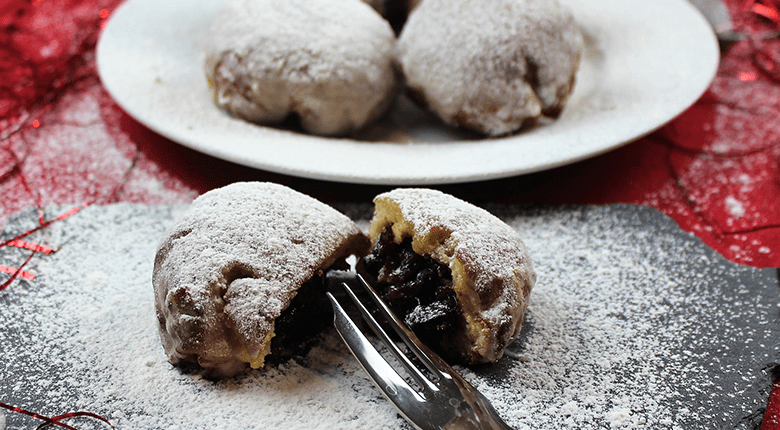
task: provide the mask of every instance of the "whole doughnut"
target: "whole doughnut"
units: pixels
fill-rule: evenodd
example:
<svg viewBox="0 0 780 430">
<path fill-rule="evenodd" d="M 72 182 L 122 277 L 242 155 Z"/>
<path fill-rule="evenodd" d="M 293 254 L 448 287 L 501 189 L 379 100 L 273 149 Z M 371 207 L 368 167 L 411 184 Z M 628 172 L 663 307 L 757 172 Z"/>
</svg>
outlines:
<svg viewBox="0 0 780 430">
<path fill-rule="evenodd" d="M 216 104 L 231 114 L 249 121 L 264 124 L 277 124 L 292 114 L 298 115 L 303 130 L 320 135 L 342 135 L 359 129 L 381 115 L 388 107 L 397 89 L 394 64 L 395 35 L 389 25 L 372 7 L 360 0 L 230 0 L 212 24 L 205 50 L 205 70 Z"/>
<path fill-rule="evenodd" d="M 584 42 L 571 14 L 554 0 L 425 0 L 412 12 L 399 37 L 399 59 L 408 91 L 412 97 L 440 117 L 445 123 L 495 136 L 511 133 L 543 116 L 558 117 L 572 90 Z"/>
</svg>

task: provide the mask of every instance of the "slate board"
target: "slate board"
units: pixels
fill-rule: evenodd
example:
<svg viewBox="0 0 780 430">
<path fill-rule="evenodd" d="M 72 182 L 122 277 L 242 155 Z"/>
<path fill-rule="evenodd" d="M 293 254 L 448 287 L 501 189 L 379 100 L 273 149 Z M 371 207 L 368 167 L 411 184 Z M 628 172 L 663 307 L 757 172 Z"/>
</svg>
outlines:
<svg viewBox="0 0 780 430">
<path fill-rule="evenodd" d="M 486 208 L 522 232 L 540 275 L 520 338 L 508 347 L 508 355 L 497 363 L 460 371 L 496 403 L 499 411 L 516 428 L 674 428 L 757 429 L 770 395 L 773 371 L 780 359 L 780 288 L 777 269 L 757 269 L 731 263 L 676 226 L 673 221 L 651 208 L 627 205 L 602 206 L 515 207 L 493 206 Z M 184 421 L 161 403 L 152 408 L 134 402 L 130 384 L 122 384 L 137 349 L 158 380 L 149 382 L 150 391 L 165 378 L 178 381 L 173 387 L 210 396 L 212 390 L 268 384 L 270 380 L 313 372 L 335 384 L 331 396 L 336 403 L 339 390 L 372 400 L 369 406 L 357 406 L 347 421 L 339 422 L 341 413 L 321 404 L 308 423 L 304 412 L 300 426 L 366 425 L 378 428 L 409 428 L 377 394 L 330 334 L 313 358 L 279 370 L 259 371 L 222 386 L 182 374 L 166 364 L 158 343 L 147 346 L 127 344 L 128 363 L 100 364 L 101 333 L 82 333 L 90 327 L 92 315 L 116 311 L 118 325 L 134 320 L 121 312 L 133 304 L 117 304 L 90 289 L 110 288 L 112 278 L 133 280 L 120 289 L 147 289 L 151 298 L 150 268 L 157 239 L 183 208 L 120 204 L 90 208 L 25 239 L 59 250 L 51 255 L 37 255 L 25 269 L 37 275 L 35 281 L 16 281 L 0 294 L 0 401 L 52 416 L 73 410 L 89 410 L 107 417 L 119 429 L 144 428 L 218 428 L 232 423 L 203 404 L 203 426 Z M 39 215 L 30 209 L 11 218 L 4 228 L 3 241 L 35 227 Z M 16 267 L 25 261 L 30 251 L 5 246 L 0 249 L 0 265 Z M 6 411 L 6 429 L 30 428 L 41 423 L 36 419 Z M 365 228 L 372 210 L 371 205 L 338 206 Z M 99 423 L 84 419 L 67 421 L 80 429 L 103 428 Z M 387 417 L 387 422 L 360 422 L 366 411 Z M 620 338 L 599 335 L 600 327 L 619 327 Z M 107 266 L 100 258 L 67 260 L 68 255 L 106 255 Z M 137 325 L 154 327 L 154 314 L 140 317 Z M 89 389 L 98 381 L 101 391 L 113 384 L 105 378 L 117 379 L 109 394 Z M 81 342 L 76 349 L 73 339 L 95 339 L 95 347 Z M 600 362 L 594 351 L 614 354 Z M 127 342 L 133 341 L 134 324 L 129 324 Z M 605 289 L 614 290 L 613 300 L 604 300 Z M 559 333 L 567 342 L 556 343 L 553 333 Z M 338 373 L 323 368 L 337 362 Z M 542 408 L 544 396 L 550 396 L 550 407 Z M 614 387 L 616 398 L 611 398 L 606 387 Z M 313 400 L 327 403 L 328 393 Z M 46 217 L 61 213 L 52 207 Z M 588 400 L 587 389 L 599 395 Z M 629 355 L 620 356 L 623 343 Z M 77 316 L 84 307 L 94 310 Z M 635 339 L 625 335 L 634 329 Z M 662 410 L 663 418 L 652 416 Z"/>
</svg>

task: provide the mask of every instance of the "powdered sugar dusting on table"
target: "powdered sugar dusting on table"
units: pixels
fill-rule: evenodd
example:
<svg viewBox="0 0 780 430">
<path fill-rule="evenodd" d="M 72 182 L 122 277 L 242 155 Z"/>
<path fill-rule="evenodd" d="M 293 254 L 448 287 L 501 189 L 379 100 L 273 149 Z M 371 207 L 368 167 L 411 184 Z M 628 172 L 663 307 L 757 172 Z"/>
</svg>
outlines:
<svg viewBox="0 0 780 430">
<path fill-rule="evenodd" d="M 740 279 L 759 272 L 728 263 L 675 229 L 659 230 L 647 227 L 640 211 L 632 218 L 617 215 L 608 206 L 530 211 L 503 207 L 493 211 L 522 233 L 539 273 L 521 339 L 509 348 L 511 355 L 491 366 L 459 370 L 487 396 L 515 429 L 568 428 L 672 428 L 735 427 L 740 419 L 764 408 L 768 394 L 759 392 L 765 378 L 760 369 L 771 359 L 777 360 L 777 292 L 769 288 L 757 295 L 744 288 L 727 288 L 723 279 Z M 0 334 L 5 359 L 0 367 L 0 391 L 18 405 L 37 405 L 38 412 L 54 414 L 72 410 L 89 410 L 107 417 L 117 429 L 341 428 L 409 428 L 375 389 L 332 332 L 302 361 L 248 373 L 228 381 L 212 382 L 180 372 L 167 363 L 157 334 L 150 274 L 157 240 L 184 208 L 121 204 L 102 207 L 92 206 L 30 238 L 59 250 L 27 267 L 39 275 L 34 282 L 17 281 L 0 294 L 3 329 Z M 33 210 L 9 221 L 8 228 L 24 228 L 37 220 Z M 366 227 L 370 206 L 355 207 L 349 213 L 362 215 L 359 225 Z M 25 417 L 8 414 L 8 429 L 22 428 Z M 2 249 L 4 261 L 23 257 L 16 250 Z M 708 270 L 689 270 L 691 263 Z M 755 363 L 744 372 L 745 363 Z"/>
</svg>

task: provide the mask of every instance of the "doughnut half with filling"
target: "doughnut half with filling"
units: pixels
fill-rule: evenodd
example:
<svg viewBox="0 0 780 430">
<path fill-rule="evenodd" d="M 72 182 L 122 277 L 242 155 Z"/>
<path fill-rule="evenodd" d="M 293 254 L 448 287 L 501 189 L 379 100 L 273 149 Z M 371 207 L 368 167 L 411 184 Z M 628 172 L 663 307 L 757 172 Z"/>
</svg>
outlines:
<svg viewBox="0 0 780 430">
<path fill-rule="evenodd" d="M 398 56 L 408 94 L 416 101 L 433 112 L 447 124 L 493 136 L 509 134 L 535 122 L 543 116 L 554 118 L 559 116 L 573 88 L 583 46 L 583 38 L 570 12 L 553 0 L 424 0 L 410 15 L 399 37 Z"/>
<path fill-rule="evenodd" d="M 216 105 L 237 117 L 260 124 L 277 124 L 292 116 L 297 116 L 303 130 L 316 135 L 341 135 L 358 130 L 383 114 L 390 104 L 397 89 L 394 61 L 395 37 L 390 25 L 368 4 L 360 0 L 230 0 L 211 25 L 205 49 L 205 71 Z"/>
<path fill-rule="evenodd" d="M 344 259 L 351 255 L 361 256 L 368 250 L 369 240 L 349 218 L 327 205 L 291 189 L 277 184 L 248 182 L 234 184 L 208 192 L 196 199 L 178 222 L 168 230 L 157 249 L 153 275 L 156 310 L 162 344 L 170 362 L 181 367 L 198 369 L 207 377 L 230 377 L 250 366 L 255 369 L 263 366 L 267 357 L 286 356 L 294 353 L 297 346 L 332 323 L 331 308 L 325 295 L 322 277 L 329 268 L 346 268 Z"/>
<path fill-rule="evenodd" d="M 519 334 L 530 292 L 537 278 L 528 253 L 517 231 L 487 211 L 439 191 L 424 189 L 397 189 L 375 197 L 375 210 L 369 231 L 373 246 L 372 252 L 360 261 L 357 269 L 369 281 L 388 304 L 426 344 L 450 362 L 468 364 L 493 362 L 502 357 L 505 347 Z"/>
</svg>

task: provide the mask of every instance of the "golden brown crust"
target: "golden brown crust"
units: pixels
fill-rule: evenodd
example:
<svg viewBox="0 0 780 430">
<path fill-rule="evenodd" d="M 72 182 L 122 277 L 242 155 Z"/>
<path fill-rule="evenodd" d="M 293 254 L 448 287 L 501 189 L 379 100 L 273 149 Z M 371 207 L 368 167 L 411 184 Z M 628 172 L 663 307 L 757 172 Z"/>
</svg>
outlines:
<svg viewBox="0 0 780 430">
<path fill-rule="evenodd" d="M 469 363 L 493 362 L 502 356 L 504 349 L 519 333 L 530 292 L 536 278 L 529 255 L 518 233 L 489 212 L 439 191 L 423 189 L 398 189 L 375 197 L 375 211 L 368 235 L 374 243 L 386 227 L 391 227 L 398 244 L 406 237 L 412 237 L 412 248 L 417 254 L 428 256 L 450 268 L 458 301 L 466 321 L 464 331 L 452 335 L 458 339 L 460 354 Z"/>
<path fill-rule="evenodd" d="M 367 251 L 368 240 L 350 219 L 325 204 L 283 186 L 267 183 L 237 183 L 207 193 L 196 199 L 183 217 L 166 235 L 158 248 L 153 275 L 158 320 L 163 345 L 170 361 L 175 364 L 201 366 L 209 376 L 222 377 L 232 376 L 247 367 L 262 367 L 274 333 L 274 321 L 288 305 L 302 284 L 340 259 L 352 254 L 361 255 Z"/>
</svg>

